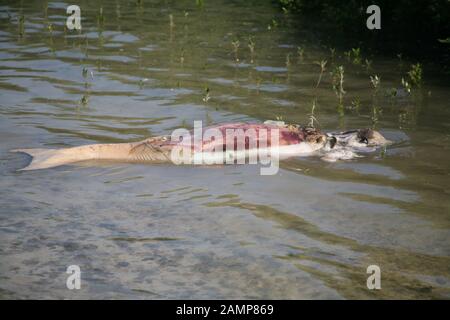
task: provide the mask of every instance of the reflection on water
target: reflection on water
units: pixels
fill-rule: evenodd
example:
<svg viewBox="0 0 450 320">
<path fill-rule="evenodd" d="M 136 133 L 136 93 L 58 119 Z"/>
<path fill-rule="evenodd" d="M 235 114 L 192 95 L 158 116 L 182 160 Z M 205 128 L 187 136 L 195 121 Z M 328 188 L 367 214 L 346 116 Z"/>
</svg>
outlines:
<svg viewBox="0 0 450 320">
<path fill-rule="evenodd" d="M 247 209 L 260 218 L 276 222 L 283 228 L 299 232 L 312 239 L 317 240 L 327 245 L 340 246 L 350 249 L 358 253 L 363 253 L 364 256 L 346 262 L 342 262 L 347 257 L 337 256 L 335 252 L 316 248 L 307 248 L 300 246 L 290 246 L 293 252 L 278 258 L 285 259 L 295 262 L 298 268 L 314 275 L 339 292 L 346 298 L 389 298 L 394 299 L 399 297 L 399 291 L 405 297 L 420 299 L 433 297 L 439 299 L 442 290 L 433 290 L 432 286 L 422 283 L 416 279 L 417 274 L 435 276 L 440 275 L 449 276 L 448 266 L 450 262 L 450 257 L 440 257 L 406 251 L 402 249 L 383 248 L 375 246 L 361 245 L 357 241 L 322 231 L 312 224 L 293 214 L 282 212 L 267 206 L 243 203 L 233 200 L 226 202 L 209 203 L 206 205 L 216 207 L 229 206 Z M 389 270 L 383 281 L 387 283 L 379 293 L 368 291 L 364 281 L 366 277 L 360 271 L 370 264 L 382 265 L 384 269 Z M 422 269 L 425 262 L 428 266 L 426 270 Z"/>
<path fill-rule="evenodd" d="M 270 5 L 214 1 L 197 8 L 194 2 L 141 1 L 81 2 L 83 32 L 64 31 L 66 2 L 28 1 L 20 3 L 4 1 L 0 9 L 0 202 L 0 298 L 309 298 L 441 298 L 450 296 L 449 141 L 449 86 L 429 67 L 424 87 L 410 95 L 402 93 L 400 80 L 405 75 L 407 62 L 373 56 L 371 70 L 348 61 L 341 52 L 330 58 L 330 50 L 297 25 L 295 18 L 280 13 Z M 110 163 L 85 163 L 42 171 L 16 172 L 30 160 L 25 155 L 8 153 L 10 149 L 24 147 L 62 147 L 93 143 L 123 142 L 171 132 L 174 128 L 192 126 L 194 119 L 212 123 L 282 118 L 288 122 L 307 123 L 314 97 L 318 97 L 315 115 L 325 131 L 375 126 L 396 144 L 352 162 L 329 164 L 310 157 L 284 161 L 277 176 L 259 176 L 259 169 L 252 166 L 200 167 L 153 166 Z M 343 108 L 339 108 L 329 72 L 341 63 L 345 68 L 345 95 Z M 82 289 L 73 293 L 65 288 L 66 268 L 75 263 L 82 269 Z M 371 291 L 366 288 L 366 267 L 372 264 L 381 266 L 383 290 Z M 375 97 L 369 78 L 372 73 L 381 76 L 381 88 Z M 315 88 L 320 70 L 315 61 L 329 60 L 319 86 Z M 210 99 L 204 99 L 207 87 Z M 398 88 L 396 97 L 389 93 Z"/>
</svg>

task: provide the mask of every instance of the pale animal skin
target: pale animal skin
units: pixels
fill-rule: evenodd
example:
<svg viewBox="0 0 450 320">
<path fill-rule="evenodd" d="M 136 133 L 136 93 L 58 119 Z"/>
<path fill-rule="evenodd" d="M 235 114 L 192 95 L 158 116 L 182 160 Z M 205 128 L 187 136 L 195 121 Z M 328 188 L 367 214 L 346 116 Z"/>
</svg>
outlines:
<svg viewBox="0 0 450 320">
<path fill-rule="evenodd" d="M 219 145 L 214 145 L 214 141 L 204 142 L 200 151 L 196 151 L 185 142 L 171 141 L 171 136 L 160 136 L 146 139 L 138 142 L 110 144 L 96 144 L 60 149 L 16 149 L 10 151 L 26 153 L 32 157 L 31 163 L 21 170 L 33 170 L 50 168 L 90 160 L 102 160 L 126 162 L 167 163 L 177 163 L 173 151 L 175 147 L 181 148 L 183 152 L 189 152 L 188 162 L 183 164 L 192 164 L 194 156 L 201 156 L 205 164 L 224 164 L 228 150 L 222 153 L 211 152 L 211 147 L 217 147 L 221 149 L 225 147 L 225 141 L 221 141 Z M 257 149 L 250 147 L 250 142 L 245 146 L 245 150 L 237 150 L 235 160 L 241 160 L 246 158 L 258 156 L 261 152 L 265 154 L 273 152 L 275 147 L 280 159 L 298 156 L 307 156 L 333 149 L 335 146 L 375 147 L 390 143 L 379 132 L 368 129 L 357 130 L 334 134 L 324 134 L 315 129 L 270 122 L 262 124 L 236 123 L 219 125 L 211 127 L 224 133 L 228 129 L 254 129 L 257 133 L 256 143 L 261 143 L 259 133 L 263 129 L 268 130 L 279 129 L 279 138 L 276 145 L 272 146 L 269 135 L 268 144 Z M 322 158 L 329 161 L 327 157 Z"/>
</svg>

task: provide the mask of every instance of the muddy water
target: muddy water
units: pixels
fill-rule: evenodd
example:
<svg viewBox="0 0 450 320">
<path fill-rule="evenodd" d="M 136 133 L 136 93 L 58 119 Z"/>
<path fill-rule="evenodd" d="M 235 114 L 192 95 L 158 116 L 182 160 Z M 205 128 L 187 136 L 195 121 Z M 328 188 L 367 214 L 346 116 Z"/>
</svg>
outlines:
<svg viewBox="0 0 450 320">
<path fill-rule="evenodd" d="M 425 74 L 423 86 L 407 95 L 400 85 L 412 62 L 374 56 L 371 69 L 351 62 L 338 50 L 333 59 L 326 45 L 317 42 L 312 34 L 298 27 L 295 17 L 281 14 L 269 3 L 256 6 L 247 2 L 205 1 L 201 8 L 192 1 L 92 1 L 81 1 L 82 32 L 64 31 L 68 3 L 39 1 L 2 1 L 0 14 L 0 298 L 132 298 L 145 299 L 186 298 L 450 298 L 450 221 L 449 217 L 450 117 L 448 79 L 430 69 Z M 277 176 L 260 176 L 258 166 L 191 167 L 113 163 L 90 163 L 29 172 L 17 172 L 30 161 L 26 155 L 8 153 L 10 149 L 22 147 L 56 148 L 93 143 L 133 141 L 153 135 L 170 133 L 176 127 L 191 127 L 196 119 L 208 124 L 235 121 L 262 121 L 281 117 L 284 121 L 307 124 L 313 99 L 317 99 L 315 115 L 324 131 L 376 126 L 395 144 L 351 162 L 326 163 L 316 158 L 298 158 L 283 162 Z M 330 72 L 338 64 L 345 66 L 344 99 L 341 108 L 332 86 Z M 366 288 L 366 267 L 378 264 L 382 273 L 382 290 L 371 291 Z M 66 289 L 67 266 L 78 265 L 81 269 L 81 290 Z M 320 67 L 314 62 L 327 59 L 327 69 L 316 89 Z M 368 76 L 376 74 L 382 78 L 380 88 L 375 93 Z M 255 43 L 253 55 L 248 46 L 250 36 Z M 237 53 L 231 42 L 240 40 Z M 299 45 L 305 51 L 302 58 L 298 52 Z"/>
</svg>

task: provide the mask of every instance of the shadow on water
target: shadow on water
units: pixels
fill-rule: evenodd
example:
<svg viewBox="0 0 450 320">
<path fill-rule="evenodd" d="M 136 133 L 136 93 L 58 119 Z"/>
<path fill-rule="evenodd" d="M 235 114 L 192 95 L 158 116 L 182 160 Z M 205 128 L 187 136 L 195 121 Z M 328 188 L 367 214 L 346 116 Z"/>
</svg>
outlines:
<svg viewBox="0 0 450 320">
<path fill-rule="evenodd" d="M 226 201 L 205 203 L 209 207 L 234 207 L 248 210 L 259 218 L 272 221 L 282 228 L 298 232 L 314 240 L 334 246 L 341 246 L 362 254 L 363 258 L 341 263 L 335 253 L 323 251 L 318 248 L 303 248 L 299 246 L 291 246 L 292 249 L 299 252 L 277 257 L 292 262 L 298 268 L 309 273 L 322 280 L 329 286 L 335 289 L 346 298 L 353 299 L 377 298 L 386 299 L 425 299 L 432 298 L 436 299 L 448 297 L 450 293 L 450 287 L 436 287 L 417 278 L 421 276 L 437 276 L 450 277 L 450 258 L 415 253 L 404 250 L 363 245 L 352 239 L 335 235 L 321 230 L 316 226 L 296 215 L 277 210 L 269 206 L 240 202 L 237 197 Z M 382 291 L 369 291 L 365 284 L 368 276 L 365 272 L 366 267 L 373 264 L 382 266 Z M 333 268 L 337 273 L 323 271 L 323 266 Z M 426 270 L 422 267 L 427 264 Z"/>
<path fill-rule="evenodd" d="M 341 167 L 334 165 L 325 166 L 321 163 L 310 161 L 306 165 L 298 160 L 286 160 L 281 166 L 285 169 L 300 174 L 305 174 L 304 170 L 299 172 L 299 168 L 308 168 L 306 174 L 312 176 L 325 180 L 368 184 L 369 185 L 391 187 L 397 190 L 406 190 L 416 192 L 420 197 L 415 201 L 404 201 L 386 197 L 378 197 L 373 195 L 361 193 L 350 193 L 343 191 L 338 194 L 359 201 L 376 204 L 387 204 L 395 207 L 409 214 L 417 216 L 425 220 L 433 223 L 435 227 L 446 229 L 450 227 L 450 219 L 447 214 L 450 206 L 448 183 L 448 178 L 444 169 L 438 169 L 436 173 L 431 174 L 424 177 L 417 173 L 417 168 L 410 166 L 405 159 L 385 159 L 381 162 L 374 159 L 365 162 L 365 164 L 375 164 L 381 166 L 381 172 L 374 172 L 369 169 L 364 170 L 364 164 L 361 173 L 354 169 L 358 164 Z M 393 168 L 402 174 L 402 178 L 395 179 L 382 170 L 389 167 Z M 432 168 L 424 168 L 424 171 L 431 172 Z M 433 165 L 431 164 L 426 166 L 429 167 Z M 423 183 L 419 182 L 424 179 Z"/>
</svg>

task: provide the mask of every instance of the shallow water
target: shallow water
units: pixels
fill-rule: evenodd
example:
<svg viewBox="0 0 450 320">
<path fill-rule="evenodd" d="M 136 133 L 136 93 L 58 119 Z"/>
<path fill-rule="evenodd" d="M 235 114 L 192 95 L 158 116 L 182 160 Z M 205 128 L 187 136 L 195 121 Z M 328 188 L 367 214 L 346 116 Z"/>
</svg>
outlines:
<svg viewBox="0 0 450 320">
<path fill-rule="evenodd" d="M 280 13 L 270 3 L 256 6 L 249 2 L 207 1 L 199 8 L 194 1 L 144 1 L 140 6 L 132 1 L 82 1 L 82 32 L 64 32 L 66 2 L 3 1 L 0 16 L 0 298 L 132 298 L 145 299 L 186 298 L 450 298 L 450 173 L 449 82 L 430 68 L 422 88 L 411 95 L 400 94 L 392 99 L 385 92 L 398 87 L 411 62 L 373 56 L 372 71 L 348 62 L 341 51 L 331 60 L 330 50 L 314 40 L 314 34 L 298 28 L 296 18 Z M 192 167 L 113 163 L 90 163 L 29 172 L 17 172 L 30 161 L 26 155 L 9 153 L 9 149 L 39 147 L 55 148 L 93 143 L 135 141 L 153 135 L 168 134 L 176 127 L 191 127 L 196 119 L 208 124 L 235 121 L 262 121 L 279 117 L 294 123 L 307 123 L 314 97 L 318 97 L 315 112 L 322 130 L 339 130 L 375 126 L 395 144 L 350 162 L 327 163 L 313 157 L 285 160 L 276 176 L 260 176 L 258 166 Z M 345 108 L 339 109 L 329 72 L 334 64 L 345 66 Z M 379 265 L 382 273 L 382 290 L 371 291 L 366 288 L 366 266 Z M 76 264 L 82 269 L 81 290 L 66 289 L 66 267 Z M 314 89 L 321 69 L 313 62 L 328 59 L 328 65 L 318 89 Z M 368 74 L 381 75 L 381 87 L 375 97 Z M 247 45 L 249 35 L 254 38 L 255 50 L 253 58 Z M 240 39 L 237 60 L 231 42 Z M 302 60 L 296 51 L 299 45 L 306 51 Z M 205 103 L 205 87 L 210 88 L 210 99 Z M 98 18 L 102 2 L 104 19 Z M 19 16 L 26 17 L 22 29 Z"/>
</svg>

